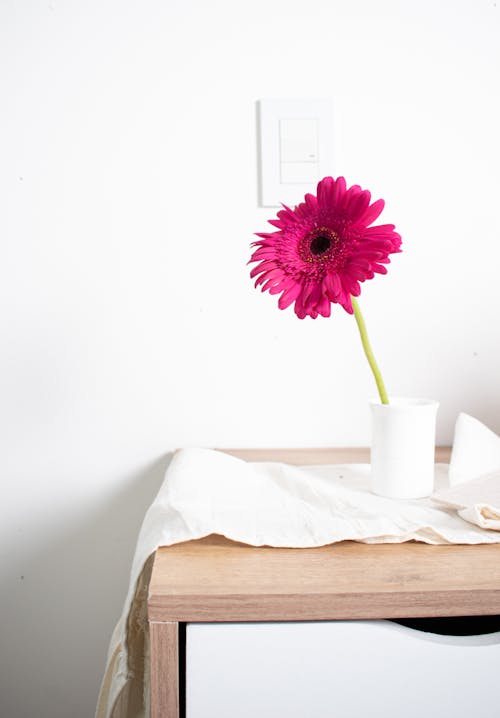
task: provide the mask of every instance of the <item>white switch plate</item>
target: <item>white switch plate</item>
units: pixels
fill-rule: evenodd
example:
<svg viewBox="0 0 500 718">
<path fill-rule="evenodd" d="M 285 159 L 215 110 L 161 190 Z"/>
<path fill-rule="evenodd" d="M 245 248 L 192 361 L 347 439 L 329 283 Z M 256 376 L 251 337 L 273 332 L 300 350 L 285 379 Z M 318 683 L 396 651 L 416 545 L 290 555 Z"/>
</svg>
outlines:
<svg viewBox="0 0 500 718">
<path fill-rule="evenodd" d="M 260 167 L 260 183 L 259 202 L 260 206 L 278 206 L 282 203 L 293 206 L 301 201 L 307 192 L 315 192 L 317 182 L 325 176 L 333 174 L 333 110 L 332 101 L 328 99 L 279 99 L 277 100 L 260 100 L 258 104 Z"/>
</svg>

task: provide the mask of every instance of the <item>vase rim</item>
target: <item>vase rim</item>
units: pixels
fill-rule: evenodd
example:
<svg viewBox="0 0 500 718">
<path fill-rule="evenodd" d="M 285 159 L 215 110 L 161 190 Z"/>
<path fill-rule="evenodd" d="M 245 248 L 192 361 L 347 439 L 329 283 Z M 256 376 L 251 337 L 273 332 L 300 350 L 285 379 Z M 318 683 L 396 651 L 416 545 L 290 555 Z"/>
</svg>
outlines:
<svg viewBox="0 0 500 718">
<path fill-rule="evenodd" d="M 411 397 L 389 396 L 389 404 L 382 404 L 379 398 L 374 398 L 369 401 L 370 406 L 377 407 L 388 410 L 394 409 L 421 408 L 438 407 L 440 402 L 434 399 L 419 397 Z"/>
</svg>

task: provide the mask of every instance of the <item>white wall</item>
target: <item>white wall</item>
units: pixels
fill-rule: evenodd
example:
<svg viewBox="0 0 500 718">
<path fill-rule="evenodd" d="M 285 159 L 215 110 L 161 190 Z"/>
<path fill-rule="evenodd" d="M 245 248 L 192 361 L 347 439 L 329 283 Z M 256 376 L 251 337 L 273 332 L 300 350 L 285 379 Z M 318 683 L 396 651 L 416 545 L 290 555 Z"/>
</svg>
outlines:
<svg viewBox="0 0 500 718">
<path fill-rule="evenodd" d="M 333 97 L 336 106 L 334 175 L 342 174 L 388 201 L 382 219 L 396 224 L 404 239 L 404 253 L 395 257 L 388 276 L 365 284 L 361 303 L 390 393 L 431 396 L 441 400 L 438 442 L 449 443 L 458 410 L 467 410 L 500 432 L 498 290 L 500 163 L 500 10 L 495 0 L 350 0 L 255 0 L 245 3 L 226 0 L 89 0 L 5 0 L 0 5 L 1 130 L 0 309 L 2 316 L 0 371 L 1 566 L 0 715 L 12 718 L 83 718 L 92 714 L 109 635 L 121 606 L 133 547 L 142 516 L 160 483 L 171 448 L 185 446 L 312 446 L 365 444 L 369 441 L 366 401 L 375 392 L 352 319 L 339 308 L 331 320 L 298 321 L 291 310 L 279 312 L 275 298 L 254 291 L 246 264 L 253 232 L 264 230 L 273 210 L 257 208 L 255 102 L 261 97 Z"/>
</svg>

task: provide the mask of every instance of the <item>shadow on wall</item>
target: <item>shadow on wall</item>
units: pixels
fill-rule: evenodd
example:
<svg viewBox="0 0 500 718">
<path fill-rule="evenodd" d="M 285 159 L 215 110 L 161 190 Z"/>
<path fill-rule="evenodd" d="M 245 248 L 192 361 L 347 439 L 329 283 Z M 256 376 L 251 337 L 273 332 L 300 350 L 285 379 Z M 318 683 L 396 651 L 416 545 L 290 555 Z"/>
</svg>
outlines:
<svg viewBox="0 0 500 718">
<path fill-rule="evenodd" d="M 75 526 L 71 532 L 62 533 L 45 544 L 34 545 L 32 553 L 22 564 L 22 573 L 18 570 L 0 587 L 3 624 L 0 657 L 0 715 L 12 718 L 88 718 L 94 714 L 100 682 L 104 670 L 109 639 L 121 612 L 128 584 L 135 545 L 144 515 L 159 489 L 173 454 L 161 457 L 130 478 L 125 487 Z"/>
</svg>

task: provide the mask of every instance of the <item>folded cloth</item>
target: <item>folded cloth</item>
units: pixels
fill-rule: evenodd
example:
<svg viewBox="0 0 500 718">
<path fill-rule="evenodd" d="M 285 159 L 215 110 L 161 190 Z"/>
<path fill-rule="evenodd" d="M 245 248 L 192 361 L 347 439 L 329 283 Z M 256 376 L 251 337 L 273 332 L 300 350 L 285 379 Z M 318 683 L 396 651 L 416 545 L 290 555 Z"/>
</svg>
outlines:
<svg viewBox="0 0 500 718">
<path fill-rule="evenodd" d="M 449 470 L 449 478 L 450 488 L 435 492 L 432 498 L 446 507 L 457 510 L 460 517 L 484 529 L 500 531 L 500 437 L 475 418 L 461 412 L 456 423 L 454 441 Z"/>
<path fill-rule="evenodd" d="M 399 501 L 374 495 L 369 490 L 369 465 L 338 465 L 297 467 L 279 463 L 248 463 L 222 452 L 204 449 L 184 449 L 176 453 L 167 471 L 163 485 L 145 517 L 136 548 L 129 589 L 122 615 L 111 642 L 108 663 L 96 714 L 97 718 L 137 718 L 148 715 L 147 634 L 146 595 L 152 555 L 158 546 L 196 539 L 215 533 L 255 546 L 306 547 L 320 546 L 348 539 L 368 543 L 419 541 L 431 544 L 463 544 L 500 543 L 500 533 L 483 529 L 464 522 L 455 512 L 438 505 L 429 499 Z M 436 465 L 436 487 L 443 489 L 447 483 L 448 465 Z"/>
<path fill-rule="evenodd" d="M 500 531 L 500 470 L 492 474 L 488 474 L 443 491 L 438 491 L 431 496 L 436 501 L 450 508 L 457 510 L 460 517 L 484 529 L 490 529 L 494 531 Z"/>
<path fill-rule="evenodd" d="M 456 509 L 462 518 L 482 528 L 500 531 L 500 470 L 457 485 L 441 491 L 434 492 L 432 499 L 450 508 Z"/>
</svg>

